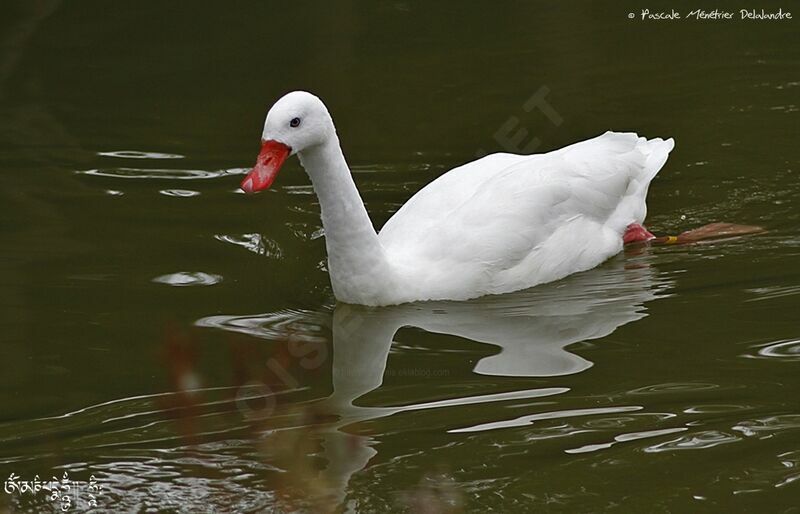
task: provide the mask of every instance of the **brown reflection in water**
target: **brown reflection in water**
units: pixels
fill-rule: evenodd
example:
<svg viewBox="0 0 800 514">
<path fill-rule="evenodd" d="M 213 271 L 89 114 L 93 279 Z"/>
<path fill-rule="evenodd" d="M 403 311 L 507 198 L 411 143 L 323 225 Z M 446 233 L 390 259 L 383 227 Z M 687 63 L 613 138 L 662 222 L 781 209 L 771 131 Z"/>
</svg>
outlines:
<svg viewBox="0 0 800 514">
<path fill-rule="evenodd" d="M 198 354 L 198 348 L 187 332 L 183 331 L 175 324 L 170 324 L 166 327 L 164 342 L 164 357 L 173 395 L 159 398 L 157 403 L 161 411 L 168 417 L 174 420 L 177 432 L 183 437 L 187 444 L 196 444 L 200 442 L 197 437 L 197 430 L 196 421 L 202 412 L 202 408 L 204 397 L 200 389 L 202 384 L 197 370 Z"/>
<path fill-rule="evenodd" d="M 265 474 L 257 479 L 275 494 L 277 511 L 333 512 L 345 498 L 347 485 L 353 472 L 363 469 L 374 452 L 370 448 L 363 456 L 371 438 L 363 435 L 353 435 L 340 431 L 340 416 L 313 402 L 298 400 L 296 393 L 300 393 L 324 372 L 324 363 L 314 367 L 302 364 L 316 351 L 327 356 L 303 337 L 290 332 L 283 340 L 265 342 L 235 334 L 227 339 L 228 359 L 214 362 L 215 372 L 229 368 L 233 387 L 224 387 L 224 398 L 215 397 L 212 402 L 208 393 L 215 388 L 203 387 L 208 381 L 202 369 L 201 340 L 194 331 L 182 329 L 173 322 L 165 327 L 161 354 L 172 393 L 159 400 L 160 410 L 166 418 L 173 421 L 175 430 L 185 445 L 199 444 L 208 439 L 204 432 L 213 432 L 208 425 L 209 415 L 228 412 L 225 423 L 231 426 L 241 425 L 244 434 L 236 435 L 254 442 L 264 462 L 282 472 Z M 316 345 L 329 343 L 317 340 Z"/>
</svg>

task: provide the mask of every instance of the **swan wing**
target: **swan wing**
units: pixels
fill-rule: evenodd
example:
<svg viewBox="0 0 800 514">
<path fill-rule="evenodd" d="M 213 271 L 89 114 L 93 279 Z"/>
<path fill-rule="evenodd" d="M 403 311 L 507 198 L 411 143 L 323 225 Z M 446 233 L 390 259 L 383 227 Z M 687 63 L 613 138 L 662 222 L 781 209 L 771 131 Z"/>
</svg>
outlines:
<svg viewBox="0 0 800 514">
<path fill-rule="evenodd" d="M 443 283 L 443 288 L 477 288 L 480 294 L 510 291 L 557 279 L 574 272 L 591 268 L 621 250 L 623 230 L 632 222 L 642 223 L 646 214 L 645 200 L 649 184 L 663 164 L 674 144 L 672 140 L 647 139 L 632 133 L 608 133 L 549 153 L 526 156 L 494 154 L 450 171 L 421 190 L 389 220 L 378 236 L 392 261 Z"/>
</svg>

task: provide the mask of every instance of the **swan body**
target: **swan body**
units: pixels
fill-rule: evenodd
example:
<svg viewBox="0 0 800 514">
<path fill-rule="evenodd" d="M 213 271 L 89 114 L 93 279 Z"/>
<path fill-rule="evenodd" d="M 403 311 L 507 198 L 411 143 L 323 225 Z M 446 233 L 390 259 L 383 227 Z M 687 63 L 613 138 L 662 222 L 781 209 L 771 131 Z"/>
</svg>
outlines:
<svg viewBox="0 0 800 514">
<path fill-rule="evenodd" d="M 673 139 L 647 139 L 636 134 L 610 132 L 545 154 L 521 155 L 502 153 L 492 154 L 449 171 L 418 191 L 376 234 L 346 163 L 330 116 L 322 101 L 308 92 L 291 92 L 279 100 L 268 113 L 262 137 L 262 150 L 255 167 L 241 185 L 247 193 L 269 187 L 285 157 L 297 152 L 320 200 L 332 286 L 338 300 L 349 303 L 377 306 L 424 300 L 461 300 L 524 289 L 593 268 L 621 251 L 627 226 L 642 224 L 646 215 L 646 197 L 649 184 L 664 164 L 674 145 Z"/>
</svg>

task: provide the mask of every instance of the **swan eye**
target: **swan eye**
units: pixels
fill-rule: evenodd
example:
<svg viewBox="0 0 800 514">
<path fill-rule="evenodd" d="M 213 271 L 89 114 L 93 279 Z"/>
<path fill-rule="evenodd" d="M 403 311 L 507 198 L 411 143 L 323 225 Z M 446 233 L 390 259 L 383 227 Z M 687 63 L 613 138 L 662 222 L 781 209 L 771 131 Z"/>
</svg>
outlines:
<svg viewBox="0 0 800 514">
<path fill-rule="evenodd" d="M 300 118 L 296 117 L 292 119 L 291 118 L 289 125 L 291 126 L 289 127 L 295 128 L 299 126 L 301 122 Z"/>
</svg>

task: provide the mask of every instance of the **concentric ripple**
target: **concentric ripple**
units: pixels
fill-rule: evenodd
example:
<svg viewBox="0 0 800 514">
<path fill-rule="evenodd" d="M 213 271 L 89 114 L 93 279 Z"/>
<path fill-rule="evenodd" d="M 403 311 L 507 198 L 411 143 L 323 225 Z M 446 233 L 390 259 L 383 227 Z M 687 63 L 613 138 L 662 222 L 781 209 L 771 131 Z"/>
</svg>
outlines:
<svg viewBox="0 0 800 514">
<path fill-rule="evenodd" d="M 695 433 L 647 447 L 644 451 L 648 453 L 653 453 L 688 450 L 696 450 L 710 448 L 724 444 L 733 443 L 742 440 L 734 435 L 719 431 L 710 430 Z"/>
<path fill-rule="evenodd" d="M 196 286 L 208 286 L 216 284 L 222 281 L 222 276 L 203 272 L 177 272 L 174 273 L 162 275 L 153 279 L 153 282 L 179 287 Z"/>
<path fill-rule="evenodd" d="M 744 355 L 744 357 L 753 358 L 778 359 L 786 361 L 800 361 L 800 339 L 788 339 L 769 343 L 764 345 L 756 346 L 758 349 L 755 355 L 751 354 Z"/>
<path fill-rule="evenodd" d="M 235 235 L 218 234 L 213 237 L 219 241 L 240 246 L 254 253 L 275 259 L 281 259 L 283 255 L 280 247 L 276 241 L 266 238 L 260 234 L 254 233 L 247 233 L 249 234 Z"/>
<path fill-rule="evenodd" d="M 634 441 L 671 434 L 688 430 L 686 427 L 677 427 L 664 429 L 635 432 L 622 434 L 614 437 L 613 441 L 602 443 L 586 445 L 576 448 L 564 450 L 566 454 L 575 454 L 593 452 L 610 448 L 619 443 Z"/>
<path fill-rule="evenodd" d="M 262 339 L 285 341 L 290 339 L 306 342 L 328 342 L 324 325 L 325 321 L 318 312 L 287 309 L 276 312 L 248 315 L 221 315 L 204 317 L 195 321 L 194 325 L 199 327 L 214 328 L 245 334 Z"/>
<path fill-rule="evenodd" d="M 787 286 L 778 286 L 747 289 L 746 291 L 755 295 L 755 297 L 744 301 L 748 302 L 754 302 L 758 301 L 771 300 L 800 295 L 800 286 L 796 285 L 791 285 Z"/>
<path fill-rule="evenodd" d="M 108 157 L 131 159 L 181 159 L 186 157 L 184 155 L 178 154 L 132 150 L 121 150 L 117 151 L 97 152 L 97 155 Z"/>
<path fill-rule="evenodd" d="M 708 390 L 717 388 L 717 384 L 703 383 L 666 383 L 647 386 L 632 390 L 627 394 L 640 395 L 646 395 L 670 393 Z"/>
<path fill-rule="evenodd" d="M 192 197 L 200 195 L 200 192 L 192 190 L 180 189 L 168 189 L 159 191 L 162 195 L 176 197 Z"/>
<path fill-rule="evenodd" d="M 115 168 L 101 168 L 86 170 L 79 170 L 75 172 L 84 175 L 122 179 L 145 179 L 168 180 L 198 180 L 218 178 L 229 174 L 229 170 L 198 170 L 184 169 L 148 168 L 119 167 Z"/>
<path fill-rule="evenodd" d="M 613 406 L 615 407 L 575 409 L 540 413 L 520 417 L 512 419 L 486 423 L 460 428 L 449 430 L 450 433 L 476 432 L 506 428 L 520 427 L 532 424 L 537 421 L 559 419 L 613 413 L 640 411 L 644 407 L 638 406 Z"/>
<path fill-rule="evenodd" d="M 787 414 L 742 421 L 733 427 L 733 430 L 740 432 L 746 436 L 750 437 L 755 436 L 760 436 L 764 437 L 769 436 L 776 432 L 800 429 L 800 415 L 792 414 Z"/>
</svg>

